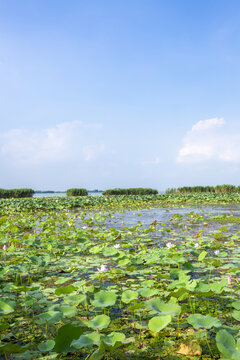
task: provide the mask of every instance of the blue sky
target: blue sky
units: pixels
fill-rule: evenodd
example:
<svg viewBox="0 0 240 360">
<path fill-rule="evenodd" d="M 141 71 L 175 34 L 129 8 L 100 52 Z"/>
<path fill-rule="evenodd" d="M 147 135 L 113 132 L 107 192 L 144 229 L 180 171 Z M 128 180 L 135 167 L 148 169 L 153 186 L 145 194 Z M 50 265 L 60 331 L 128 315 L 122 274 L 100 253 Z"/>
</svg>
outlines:
<svg viewBox="0 0 240 360">
<path fill-rule="evenodd" d="M 34 0 L 0 0 L 0 160 L 1 174 L 0 187 L 30 187 L 36 189 L 65 189 L 72 187 L 100 188 L 148 186 L 161 190 L 184 185 L 213 185 L 225 183 L 239 184 L 240 166 L 240 111 L 239 107 L 240 65 L 240 1 L 203 0 L 199 1 L 185 0 L 115 0 L 84 0 Z"/>
</svg>

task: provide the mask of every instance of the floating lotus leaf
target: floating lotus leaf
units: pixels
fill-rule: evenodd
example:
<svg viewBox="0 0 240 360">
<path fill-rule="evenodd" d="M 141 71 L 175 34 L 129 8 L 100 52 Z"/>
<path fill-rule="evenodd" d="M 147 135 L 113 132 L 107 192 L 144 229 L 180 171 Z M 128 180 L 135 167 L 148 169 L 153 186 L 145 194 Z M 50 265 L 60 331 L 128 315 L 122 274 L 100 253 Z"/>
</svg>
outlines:
<svg viewBox="0 0 240 360">
<path fill-rule="evenodd" d="M 76 306 L 80 304 L 83 305 L 85 305 L 87 300 L 87 298 L 85 294 L 78 294 L 76 295 L 71 295 L 64 297 L 64 302 L 71 305 L 76 305 Z"/>
<path fill-rule="evenodd" d="M 161 315 L 163 316 L 158 316 L 154 317 L 149 321 L 148 326 L 150 330 L 154 332 L 158 332 L 164 328 L 170 323 L 172 319 L 171 315 Z"/>
<path fill-rule="evenodd" d="M 70 318 L 76 315 L 77 313 L 77 308 L 74 306 L 66 304 L 62 305 L 59 308 L 63 315 L 63 317 Z"/>
<path fill-rule="evenodd" d="M 118 266 L 123 266 L 129 264 L 130 263 L 130 259 L 127 257 L 123 257 L 125 258 L 120 259 L 118 263 L 120 265 Z"/>
<path fill-rule="evenodd" d="M 160 300 L 162 299 L 159 298 L 155 298 L 148 300 L 146 303 L 151 309 L 158 313 L 162 315 L 168 315 L 175 316 L 180 314 L 181 312 L 181 306 L 177 305 L 179 304 L 171 303 L 167 303 L 167 304 Z"/>
<path fill-rule="evenodd" d="M 71 293 L 75 290 L 77 289 L 72 285 L 68 285 L 70 286 L 65 286 L 59 287 L 59 288 L 55 290 L 55 294 L 58 296 L 66 294 L 70 294 Z"/>
<path fill-rule="evenodd" d="M 43 313 L 39 315 L 38 314 L 37 321 L 41 323 L 54 324 L 58 322 L 62 319 L 63 314 L 59 311 L 50 310 L 50 311 Z"/>
<path fill-rule="evenodd" d="M 122 302 L 126 303 L 130 303 L 132 301 L 137 299 L 138 297 L 138 293 L 137 291 L 127 290 L 122 293 Z"/>
<path fill-rule="evenodd" d="M 187 319 L 188 323 L 190 324 L 196 329 L 202 328 L 209 329 L 212 327 L 220 327 L 221 325 L 221 324 L 220 320 L 210 315 L 206 315 L 196 314 L 191 314 Z"/>
<path fill-rule="evenodd" d="M 100 315 L 99 315 L 92 319 L 88 321 L 88 327 L 89 327 L 95 330 L 101 330 L 108 327 L 108 326 L 110 322 L 110 317 L 104 314 Z"/>
<path fill-rule="evenodd" d="M 118 252 L 119 252 L 117 248 L 111 247 L 106 247 L 105 249 L 104 247 L 103 254 L 103 255 L 107 257 L 116 255 Z"/>
<path fill-rule="evenodd" d="M 116 301 L 117 297 L 115 293 L 110 291 L 106 291 L 102 290 L 95 294 L 94 299 L 92 302 L 92 304 L 96 307 L 106 307 L 114 305 Z"/>
<path fill-rule="evenodd" d="M 53 340 L 48 340 L 44 343 L 42 343 L 38 345 L 38 349 L 43 352 L 47 352 L 52 350 L 53 349 L 55 345 L 55 341 Z"/>
<path fill-rule="evenodd" d="M 158 294 L 159 291 L 157 289 L 143 288 L 142 290 L 141 288 L 139 292 L 142 297 L 150 297 L 155 295 Z"/>
</svg>

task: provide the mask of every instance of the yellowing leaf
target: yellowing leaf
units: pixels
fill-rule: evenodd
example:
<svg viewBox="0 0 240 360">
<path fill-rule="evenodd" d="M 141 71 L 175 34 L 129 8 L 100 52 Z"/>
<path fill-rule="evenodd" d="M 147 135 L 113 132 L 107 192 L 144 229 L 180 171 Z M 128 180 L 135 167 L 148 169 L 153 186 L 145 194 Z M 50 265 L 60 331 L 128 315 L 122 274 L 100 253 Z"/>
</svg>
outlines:
<svg viewBox="0 0 240 360">
<path fill-rule="evenodd" d="M 182 355 L 191 356 L 195 356 L 199 355 L 199 357 L 202 353 L 202 350 L 199 344 L 195 342 L 191 341 L 187 343 L 183 343 L 180 345 L 180 349 L 176 352 Z"/>
</svg>

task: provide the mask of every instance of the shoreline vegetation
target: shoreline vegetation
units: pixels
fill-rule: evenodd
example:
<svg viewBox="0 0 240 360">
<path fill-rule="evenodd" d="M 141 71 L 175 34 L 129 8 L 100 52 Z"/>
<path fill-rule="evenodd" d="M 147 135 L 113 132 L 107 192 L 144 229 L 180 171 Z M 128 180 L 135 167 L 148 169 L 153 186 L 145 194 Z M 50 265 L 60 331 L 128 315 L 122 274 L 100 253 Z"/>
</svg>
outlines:
<svg viewBox="0 0 240 360">
<path fill-rule="evenodd" d="M 0 189 L 0 198 L 20 198 L 33 197 L 34 194 L 60 194 L 58 193 L 66 194 L 66 196 L 86 196 L 92 193 L 98 193 L 104 196 L 132 196 L 137 195 L 141 196 L 150 195 L 154 195 L 181 194 L 222 194 L 240 194 L 240 185 L 238 186 L 233 185 L 229 184 L 222 184 L 224 185 L 208 186 L 187 186 L 175 188 L 168 188 L 164 193 L 158 192 L 158 190 L 150 188 L 122 188 L 108 189 L 103 191 L 96 189 L 92 190 L 88 190 L 84 188 L 76 188 L 68 189 L 65 191 L 45 190 L 36 190 L 24 188 L 20 189 Z"/>
<path fill-rule="evenodd" d="M 224 185 L 210 186 L 187 186 L 175 188 L 168 188 L 166 191 L 167 194 L 174 193 L 183 193 L 181 194 L 190 193 L 240 193 L 240 186 L 237 186 L 229 184 L 222 184 Z"/>
</svg>

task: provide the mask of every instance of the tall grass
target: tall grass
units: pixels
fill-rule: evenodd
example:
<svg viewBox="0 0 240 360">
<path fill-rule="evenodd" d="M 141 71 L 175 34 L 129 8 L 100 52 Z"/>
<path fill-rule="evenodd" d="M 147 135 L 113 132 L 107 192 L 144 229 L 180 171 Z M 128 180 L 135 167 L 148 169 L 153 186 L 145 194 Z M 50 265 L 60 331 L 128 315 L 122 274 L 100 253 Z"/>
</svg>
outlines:
<svg viewBox="0 0 240 360">
<path fill-rule="evenodd" d="M 125 189 L 110 189 L 103 191 L 102 195 L 154 195 L 158 194 L 158 191 L 154 189 L 148 188 L 127 188 Z"/>
<path fill-rule="evenodd" d="M 83 188 L 70 188 L 72 189 L 68 189 L 66 192 L 66 195 L 69 196 L 87 196 L 88 194 L 87 190 Z"/>
<path fill-rule="evenodd" d="M 222 184 L 224 185 L 210 186 L 187 186 L 176 188 L 168 188 L 165 193 L 167 194 L 176 193 L 183 193 L 181 194 L 188 193 L 240 193 L 240 186 L 236 186 L 227 184 Z"/>
<path fill-rule="evenodd" d="M 32 197 L 34 193 L 34 190 L 24 188 L 26 189 L 0 189 L 0 198 L 19 198 Z"/>
</svg>

